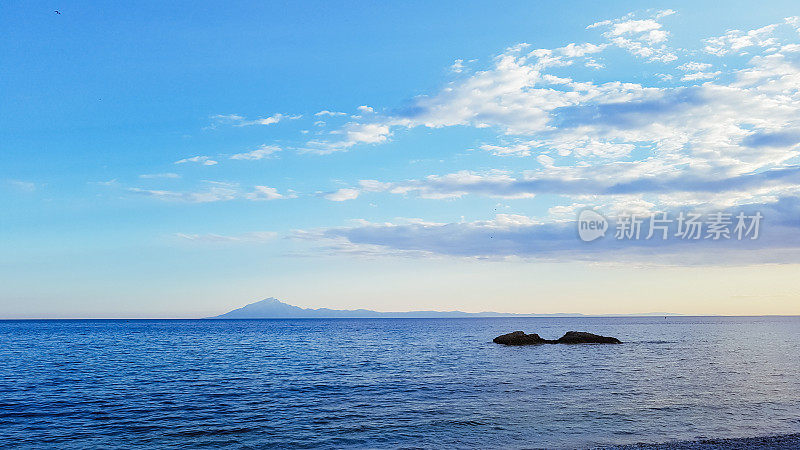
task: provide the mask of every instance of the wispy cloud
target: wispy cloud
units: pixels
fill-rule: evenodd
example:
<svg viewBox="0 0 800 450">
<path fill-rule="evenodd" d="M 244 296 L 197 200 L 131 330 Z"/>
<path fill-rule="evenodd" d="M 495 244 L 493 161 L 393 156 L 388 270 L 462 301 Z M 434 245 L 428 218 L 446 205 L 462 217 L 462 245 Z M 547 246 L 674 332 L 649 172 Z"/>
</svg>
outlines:
<svg viewBox="0 0 800 450">
<path fill-rule="evenodd" d="M 146 179 L 176 179 L 180 178 L 180 174 L 173 173 L 161 173 L 147 174 L 143 174 L 139 175 L 139 178 Z"/>
<path fill-rule="evenodd" d="M 355 199 L 359 196 L 360 192 L 358 189 L 344 188 L 324 195 L 324 198 L 328 200 L 338 202 L 350 200 Z"/>
<path fill-rule="evenodd" d="M 253 191 L 244 194 L 244 198 L 251 200 L 263 201 L 264 200 L 272 200 L 292 198 L 298 197 L 292 192 L 285 194 L 280 194 L 276 188 L 269 187 L 265 186 L 255 186 Z"/>
<path fill-rule="evenodd" d="M 327 154 L 348 149 L 358 144 L 376 144 L 386 142 L 391 134 L 389 125 L 377 123 L 352 123 L 347 125 L 343 128 L 330 133 L 333 139 L 325 140 L 310 140 L 301 151 L 320 154 Z"/>
<path fill-rule="evenodd" d="M 201 234 L 177 233 L 175 236 L 181 239 L 197 243 L 229 244 L 244 243 L 265 243 L 273 241 L 278 237 L 278 233 L 271 231 L 258 231 L 256 232 L 251 232 L 234 235 L 225 235 L 209 233 Z"/>
<path fill-rule="evenodd" d="M 281 148 L 277 146 L 264 144 L 256 149 L 251 151 L 232 155 L 229 159 L 238 160 L 260 160 L 271 157 L 276 153 L 281 151 Z"/>
<path fill-rule="evenodd" d="M 279 113 L 276 113 L 269 116 L 253 119 L 249 119 L 244 116 L 237 114 L 220 114 L 211 116 L 212 122 L 210 128 L 215 128 L 221 125 L 240 127 L 256 125 L 273 125 L 285 120 L 294 120 L 301 119 L 303 115 L 295 115 Z"/>
<path fill-rule="evenodd" d="M 116 179 L 112 179 L 103 181 L 91 181 L 87 184 L 95 185 L 96 186 L 111 187 L 115 187 L 120 185 L 119 181 L 115 178 Z"/>
<path fill-rule="evenodd" d="M 250 190 L 245 190 L 237 183 L 206 181 L 201 189 L 190 191 L 157 190 L 134 187 L 128 189 L 129 192 L 161 200 L 194 203 L 209 203 L 242 199 L 254 201 L 263 201 L 296 198 L 296 194 L 290 191 L 284 194 L 279 193 L 277 189 L 265 186 L 255 186 Z"/>
<path fill-rule="evenodd" d="M 200 155 L 196 156 L 182 159 L 174 162 L 175 164 L 197 163 L 206 166 L 211 166 L 219 163 L 208 156 Z"/>
<path fill-rule="evenodd" d="M 12 180 L 6 180 L 7 185 L 8 185 L 15 190 L 21 192 L 30 193 L 34 192 L 38 189 L 38 185 L 36 183 L 28 181 L 18 180 L 10 179 Z"/>
<path fill-rule="evenodd" d="M 800 166 L 790 166 L 757 172 L 727 176 L 723 173 L 684 173 L 672 174 L 667 167 L 659 167 L 655 164 L 644 166 L 628 163 L 614 163 L 603 166 L 591 167 L 549 167 L 545 170 L 527 172 L 520 176 L 513 176 L 508 172 L 496 170 L 485 172 L 462 171 L 444 175 L 431 175 L 422 179 L 396 182 L 383 182 L 375 180 L 363 180 L 358 188 L 342 190 L 355 198 L 359 192 L 386 192 L 394 194 L 414 194 L 422 198 L 433 199 L 460 198 L 467 195 L 475 195 L 502 198 L 531 198 L 539 194 L 558 194 L 572 196 L 610 196 L 644 194 L 704 193 L 717 194 L 722 193 L 744 195 L 750 191 L 753 197 L 769 194 L 784 195 L 795 192 L 800 193 Z M 739 200 L 747 200 L 746 196 Z"/>
<path fill-rule="evenodd" d="M 334 111 L 324 110 L 323 110 L 313 114 L 318 117 L 328 116 L 333 117 L 342 116 L 346 116 L 347 114 L 348 113 Z"/>
</svg>

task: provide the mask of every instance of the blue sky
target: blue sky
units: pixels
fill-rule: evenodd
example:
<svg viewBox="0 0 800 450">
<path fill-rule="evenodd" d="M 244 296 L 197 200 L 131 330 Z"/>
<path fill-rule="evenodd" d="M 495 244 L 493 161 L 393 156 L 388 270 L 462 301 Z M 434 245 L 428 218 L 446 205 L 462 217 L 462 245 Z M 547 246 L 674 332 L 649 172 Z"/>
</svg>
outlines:
<svg viewBox="0 0 800 450">
<path fill-rule="evenodd" d="M 696 2 L 436 3 L 233 2 L 224 4 L 143 2 L 131 4 L 6 2 L 0 9 L 0 93 L 0 198 L 4 212 L 0 227 L 0 317 L 191 317 L 209 315 L 270 295 L 301 306 L 364 307 L 382 310 L 443 309 L 563 312 L 799 313 L 800 285 L 790 275 L 799 262 L 800 22 L 792 2 L 728 2 L 722 6 Z M 759 242 L 619 244 L 610 239 L 592 247 L 575 239 L 574 218 L 587 207 L 611 217 L 622 212 L 763 211 L 767 220 Z M 710 297 L 680 291 L 698 284 Z"/>
</svg>

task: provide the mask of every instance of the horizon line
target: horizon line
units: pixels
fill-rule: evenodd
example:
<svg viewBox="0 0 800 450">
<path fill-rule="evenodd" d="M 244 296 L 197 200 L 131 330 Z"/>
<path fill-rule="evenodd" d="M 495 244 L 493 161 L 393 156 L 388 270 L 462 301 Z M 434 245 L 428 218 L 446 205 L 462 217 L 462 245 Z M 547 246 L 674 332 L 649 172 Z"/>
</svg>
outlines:
<svg viewBox="0 0 800 450">
<path fill-rule="evenodd" d="M 708 317 L 800 317 L 800 314 L 683 314 L 679 313 L 659 314 L 638 313 L 614 314 L 553 313 L 545 314 L 498 313 L 509 315 L 488 316 L 442 317 L 306 317 L 240 318 L 196 317 L 49 317 L 0 318 L 0 321 L 57 321 L 61 320 L 70 321 L 113 320 L 178 320 L 193 321 L 197 320 L 210 321 L 261 320 L 386 320 L 409 319 L 415 320 L 442 319 L 493 319 L 516 318 L 537 318 L 548 319 L 571 318 L 612 318 L 653 317 L 674 317 L 685 318 Z M 395 311 L 391 312 L 380 312 L 384 314 L 418 312 L 416 311 L 400 312 Z M 461 312 L 459 311 L 430 311 L 434 312 Z"/>
</svg>

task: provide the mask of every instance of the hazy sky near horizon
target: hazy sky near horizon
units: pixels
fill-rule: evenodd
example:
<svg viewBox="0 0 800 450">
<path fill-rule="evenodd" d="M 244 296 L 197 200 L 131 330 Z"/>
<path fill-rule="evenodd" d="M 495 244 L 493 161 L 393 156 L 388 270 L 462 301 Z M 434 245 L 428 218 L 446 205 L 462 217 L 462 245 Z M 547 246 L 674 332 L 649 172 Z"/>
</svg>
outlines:
<svg viewBox="0 0 800 450">
<path fill-rule="evenodd" d="M 623 2 L 434 2 L 232 2 L 36 3 L 13 1 L 0 4 L 0 197 L 0 317 L 203 317 L 270 296 L 303 307 L 523 312 L 742 314 L 800 314 L 800 20 L 795 2 Z M 625 214 L 678 216 L 679 212 L 764 214 L 758 239 L 615 240 L 614 228 Z M 609 217 L 611 230 L 595 243 L 578 240 L 575 219 L 586 208 Z"/>
</svg>

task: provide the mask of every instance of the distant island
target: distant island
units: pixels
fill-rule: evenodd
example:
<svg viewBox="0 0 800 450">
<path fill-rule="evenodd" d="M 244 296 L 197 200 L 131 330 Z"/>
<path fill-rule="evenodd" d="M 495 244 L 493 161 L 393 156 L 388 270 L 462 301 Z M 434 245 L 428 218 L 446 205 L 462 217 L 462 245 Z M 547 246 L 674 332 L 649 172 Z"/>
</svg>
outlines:
<svg viewBox="0 0 800 450">
<path fill-rule="evenodd" d="M 325 308 L 314 309 L 297 307 L 280 301 L 275 298 L 271 297 L 216 316 L 205 319 L 266 319 L 327 318 L 459 318 L 482 317 L 581 317 L 586 315 L 577 313 L 529 314 L 486 312 L 471 313 L 459 311 L 420 311 L 398 312 L 381 312 L 363 309 L 347 310 L 341 310 Z M 631 314 L 659 316 L 676 315 L 667 313 Z"/>
</svg>

